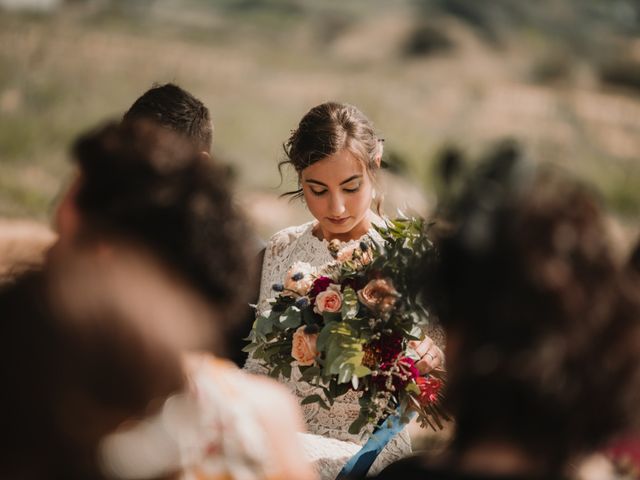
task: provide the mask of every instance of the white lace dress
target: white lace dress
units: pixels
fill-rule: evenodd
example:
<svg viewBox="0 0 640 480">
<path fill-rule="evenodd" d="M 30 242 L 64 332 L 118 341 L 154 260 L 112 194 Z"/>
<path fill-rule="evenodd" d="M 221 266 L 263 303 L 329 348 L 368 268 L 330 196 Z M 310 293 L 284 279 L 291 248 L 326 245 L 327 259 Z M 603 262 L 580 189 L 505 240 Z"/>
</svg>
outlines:
<svg viewBox="0 0 640 480">
<path fill-rule="evenodd" d="M 348 459 L 358 452 L 365 441 L 358 436 L 348 433 L 349 425 L 357 418 L 359 411 L 358 398 L 356 392 L 349 392 L 336 400 L 329 410 L 321 408 L 317 403 L 302 406 L 308 433 L 301 434 L 303 446 L 309 460 L 313 462 L 322 479 L 334 480 Z M 312 232 L 316 222 L 313 221 L 300 226 L 287 228 L 275 234 L 266 246 L 262 273 L 258 311 L 262 312 L 271 308 L 267 300 L 275 296 L 271 288 L 274 283 L 282 283 L 286 273 L 293 263 L 300 261 L 318 267 L 333 261 L 329 251 L 327 242 L 317 239 Z M 411 453 L 411 445 L 408 433 L 405 429 L 392 440 L 378 457 L 368 473 L 373 475 L 389 464 Z M 300 400 L 320 389 L 302 381 L 295 381 L 295 374 L 292 374 L 292 380 L 281 379 Z M 244 368 L 254 373 L 265 373 L 264 367 L 250 357 Z M 379 241 L 383 240 L 372 228 L 367 235 Z"/>
</svg>

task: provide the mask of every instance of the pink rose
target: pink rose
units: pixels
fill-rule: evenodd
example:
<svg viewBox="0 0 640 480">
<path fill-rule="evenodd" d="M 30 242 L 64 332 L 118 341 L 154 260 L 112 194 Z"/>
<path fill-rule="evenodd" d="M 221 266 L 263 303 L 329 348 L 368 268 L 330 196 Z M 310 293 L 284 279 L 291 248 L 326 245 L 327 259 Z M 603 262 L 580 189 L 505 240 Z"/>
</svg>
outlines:
<svg viewBox="0 0 640 480">
<path fill-rule="evenodd" d="M 335 284 L 331 284 L 326 290 L 318 294 L 315 301 L 314 311 L 319 314 L 325 312 L 339 312 L 342 306 L 342 295 L 340 292 L 340 285 Z"/>
<path fill-rule="evenodd" d="M 352 261 L 359 262 L 363 266 L 367 265 L 372 262 L 372 257 L 370 249 L 364 250 L 356 245 L 351 245 L 340 250 L 337 254 L 337 258 L 338 262 L 343 263 L 347 261 Z"/>
<path fill-rule="evenodd" d="M 318 333 L 312 334 L 305 333 L 306 326 L 301 326 L 295 331 L 293 336 L 291 356 L 302 366 L 308 366 L 313 365 L 318 354 L 316 346 Z"/>
</svg>

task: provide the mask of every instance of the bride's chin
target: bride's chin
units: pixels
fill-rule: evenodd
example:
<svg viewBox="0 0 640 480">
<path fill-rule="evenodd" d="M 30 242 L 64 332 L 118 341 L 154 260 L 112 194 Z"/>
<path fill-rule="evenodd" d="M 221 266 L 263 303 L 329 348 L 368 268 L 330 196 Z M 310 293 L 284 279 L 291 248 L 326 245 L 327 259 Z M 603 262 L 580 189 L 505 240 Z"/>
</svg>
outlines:
<svg viewBox="0 0 640 480">
<path fill-rule="evenodd" d="M 354 225 L 350 222 L 343 225 L 338 225 L 327 222 L 324 226 L 325 230 L 333 234 L 341 234 L 343 235 L 348 233 L 354 229 Z"/>
</svg>

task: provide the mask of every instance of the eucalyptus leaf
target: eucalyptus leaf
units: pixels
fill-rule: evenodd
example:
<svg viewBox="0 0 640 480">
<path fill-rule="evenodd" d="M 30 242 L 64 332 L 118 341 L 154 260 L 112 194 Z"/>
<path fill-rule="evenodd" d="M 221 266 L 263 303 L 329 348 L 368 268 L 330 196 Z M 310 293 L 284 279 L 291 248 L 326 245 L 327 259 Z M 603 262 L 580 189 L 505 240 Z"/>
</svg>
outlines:
<svg viewBox="0 0 640 480">
<path fill-rule="evenodd" d="M 354 422 L 349 426 L 348 432 L 353 435 L 357 435 L 367 426 L 368 422 L 368 416 L 362 412 L 361 412 Z"/>
<path fill-rule="evenodd" d="M 257 317 L 254 323 L 254 330 L 258 336 L 264 338 L 265 336 L 273 331 L 273 324 L 269 316 L 261 315 Z"/>
<path fill-rule="evenodd" d="M 367 367 L 363 365 L 359 365 L 355 367 L 354 371 L 354 375 L 361 378 L 371 374 L 371 370 Z"/>
<path fill-rule="evenodd" d="M 322 314 L 325 324 L 332 322 L 338 322 L 342 321 L 342 317 L 340 313 L 336 312 L 326 312 L 326 311 L 322 313 Z"/>
<path fill-rule="evenodd" d="M 353 288 L 349 287 L 344 289 L 343 296 L 343 302 L 341 311 L 343 319 L 351 319 L 355 318 L 358 312 L 359 305 L 358 300 L 356 293 Z"/>
<path fill-rule="evenodd" d="M 317 394 L 313 394 L 304 398 L 300 403 L 300 405 L 307 405 L 309 404 L 321 402 L 323 400 L 321 396 Z"/>
<path fill-rule="evenodd" d="M 302 376 L 300 377 L 304 380 L 308 382 L 320 375 L 321 372 L 320 367 L 316 366 L 311 366 L 304 369 L 305 370 L 301 369 Z"/>
<path fill-rule="evenodd" d="M 355 369 L 353 365 L 349 363 L 343 363 L 339 368 L 338 379 L 338 383 L 346 383 L 350 382 L 353 375 Z"/>
<path fill-rule="evenodd" d="M 285 328 L 294 329 L 300 326 L 302 322 L 302 318 L 300 309 L 294 306 L 289 306 L 281 316 L 278 319 L 280 328 Z"/>
</svg>

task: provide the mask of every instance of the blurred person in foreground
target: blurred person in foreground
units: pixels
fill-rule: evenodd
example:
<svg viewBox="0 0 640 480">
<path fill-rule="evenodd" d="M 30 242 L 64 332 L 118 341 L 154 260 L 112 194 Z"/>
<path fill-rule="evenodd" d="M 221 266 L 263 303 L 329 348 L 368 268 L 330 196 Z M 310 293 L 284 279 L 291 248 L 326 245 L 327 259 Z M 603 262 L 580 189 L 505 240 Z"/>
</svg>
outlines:
<svg viewBox="0 0 640 480">
<path fill-rule="evenodd" d="M 123 244 L 146 251 L 165 268 L 169 276 L 189 288 L 207 313 L 201 317 L 198 347 L 219 354 L 224 351 L 222 339 L 245 304 L 249 274 L 246 224 L 233 206 L 225 175 L 188 140 L 146 119 L 108 125 L 80 138 L 72 149 L 80 174 L 60 205 L 58 215 L 60 240 L 50 256 L 50 265 L 65 265 L 65 259 L 81 251 L 102 265 L 121 262 L 127 257 Z M 182 402 L 168 402 L 158 416 L 138 425 L 129 425 L 117 434 L 107 450 L 127 456 L 131 445 L 145 445 L 154 461 L 147 465 L 152 470 L 158 458 L 169 461 L 162 443 L 146 442 L 147 433 L 168 422 L 175 423 L 174 415 L 185 416 L 190 428 L 169 430 L 181 447 L 177 465 L 192 467 L 200 465 L 199 478 L 310 478 L 311 470 L 302 460 L 295 432 L 302 429 L 299 410 L 284 389 L 270 380 L 256 378 L 239 371 L 232 364 L 210 355 L 186 353 L 184 367 L 188 387 Z M 154 324 L 155 301 L 161 305 L 171 293 L 147 296 L 149 326 Z M 116 475 L 121 478 L 141 478 L 138 470 L 125 470 Z M 177 315 L 173 319 L 178 331 L 189 315 Z M 123 277 L 127 289 L 138 289 L 137 284 Z M 211 467 L 211 461 L 229 468 Z"/>
<path fill-rule="evenodd" d="M 4 391 L 0 401 L 0 479 L 83 479 L 106 478 L 99 467 L 98 448 L 100 440 L 124 421 L 142 417 L 162 405 L 161 400 L 183 388 L 184 380 L 180 358 L 168 342 L 160 340 L 157 330 L 142 332 L 131 320 L 140 315 L 140 308 L 132 309 L 130 301 L 148 297 L 166 277 L 150 275 L 140 289 L 146 294 L 123 297 L 111 289 L 103 270 L 79 269 L 76 256 L 66 256 L 64 269 L 52 268 L 23 272 L 0 288 L 0 335 L 3 345 L 0 351 L 0 382 Z M 165 317 L 156 322 L 162 325 Z"/>
<path fill-rule="evenodd" d="M 472 177 L 449 212 L 453 227 L 439 242 L 440 259 L 425 269 L 425 292 L 446 330 L 448 370 L 446 400 L 456 422 L 453 440 L 447 452 L 438 458 L 415 457 L 397 462 L 378 475 L 378 479 L 544 479 L 569 478 L 574 475 L 576 462 L 601 447 L 614 434 L 633 424 L 640 401 L 640 299 L 638 287 L 630 282 L 625 268 L 615 261 L 605 227 L 605 217 L 591 192 L 550 170 L 537 169 L 514 156 L 497 156 Z"/>
<path fill-rule="evenodd" d="M 625 472 L 628 478 L 640 478 L 640 427 L 635 424 L 635 430 L 632 425 L 628 430 L 624 431 L 608 445 L 605 451 L 606 456 L 612 463 L 619 472 Z M 628 267 L 630 271 L 630 275 L 635 282 L 640 286 L 640 238 L 638 238 L 630 253 L 628 260 Z"/>
<path fill-rule="evenodd" d="M 83 197 L 105 195 L 98 203 L 93 199 L 81 200 L 79 207 L 95 210 L 97 218 L 109 214 L 112 222 L 120 223 L 129 235 L 135 235 L 167 258 L 207 296 L 215 292 L 222 283 L 220 269 L 233 264 L 239 256 L 253 258 L 260 247 L 245 242 L 246 249 L 234 248 L 229 244 L 219 244 L 219 227 L 235 229 L 236 238 L 256 239 L 254 233 L 243 224 L 241 230 L 234 226 L 234 215 L 224 224 L 219 221 L 223 213 L 215 209 L 233 209 L 231 195 L 226 190 L 216 206 L 203 195 L 220 195 L 215 189 L 206 191 L 212 183 L 226 184 L 227 170 L 213 160 L 210 153 L 213 140 L 213 126 L 208 108 L 198 99 L 178 85 L 168 83 L 161 85 L 155 85 L 140 96 L 125 113 L 122 120 L 123 125 L 147 121 L 180 136 L 190 145 L 205 176 L 196 187 L 197 179 L 176 178 L 164 200 L 159 198 L 161 192 L 154 192 L 155 198 L 144 196 L 152 190 L 150 184 L 140 186 L 148 190 L 135 193 L 135 176 L 131 177 L 134 167 L 130 170 L 126 166 L 113 164 L 113 170 L 107 162 L 78 162 L 78 171 L 57 212 L 55 224 L 60 237 L 52 252 L 65 247 L 65 243 L 75 237 L 76 209 L 68 207 L 69 201 L 83 182 L 82 176 L 92 175 L 85 182 Z M 228 280 L 228 284 L 242 286 L 234 291 L 228 289 L 222 294 L 232 299 L 242 292 L 246 302 L 236 304 L 233 321 L 224 323 L 225 335 L 219 337 L 219 354 L 231 359 L 238 365 L 243 365 L 246 355 L 241 350 L 246 342 L 242 340 L 254 319 L 254 313 L 248 304 L 257 294 L 257 277 L 250 270 Z M 129 189 L 129 199 L 118 199 L 120 184 Z M 230 253 L 225 260 L 218 259 L 217 253 L 221 249 Z M 99 169 L 110 170 L 103 182 Z M 147 214 L 163 214 L 165 218 L 150 218 Z M 194 168 L 189 173 L 197 176 L 199 172 Z M 165 203 L 163 211 L 157 208 L 161 202 Z M 169 188 L 166 184 L 155 189 Z M 232 268 L 226 275 L 235 274 Z M 207 170 L 212 163 L 217 165 Z"/>
<path fill-rule="evenodd" d="M 123 116 L 123 123 L 139 120 L 152 120 L 162 126 L 180 134 L 187 138 L 202 157 L 202 161 L 211 161 L 214 127 L 209 109 L 204 103 L 189 92 L 178 85 L 171 83 L 155 85 L 140 96 Z M 238 317 L 242 321 L 236 321 L 224 338 L 224 355 L 240 367 L 244 365 L 247 355 L 242 350 L 246 343 L 244 339 L 255 318 L 255 313 L 248 301 L 241 310 Z M 251 258 L 256 257 L 256 265 L 261 267 L 264 253 L 264 242 L 252 231 L 248 231 L 249 253 Z M 256 268 L 255 275 L 246 279 L 246 289 L 254 290 L 247 298 L 253 303 L 257 303 L 259 283 L 258 271 Z M 226 169 L 220 169 L 220 174 L 227 174 Z M 185 235 L 185 241 L 189 242 L 189 237 Z"/>
</svg>

